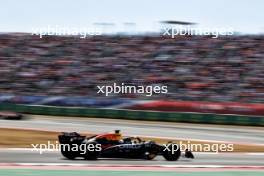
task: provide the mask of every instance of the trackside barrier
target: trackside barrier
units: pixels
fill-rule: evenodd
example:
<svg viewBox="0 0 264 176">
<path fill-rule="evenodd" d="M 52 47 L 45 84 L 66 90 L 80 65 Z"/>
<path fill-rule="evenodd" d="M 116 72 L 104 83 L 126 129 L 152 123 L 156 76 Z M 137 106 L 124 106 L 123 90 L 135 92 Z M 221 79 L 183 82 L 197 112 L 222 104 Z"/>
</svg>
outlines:
<svg viewBox="0 0 264 176">
<path fill-rule="evenodd" d="M 201 123 L 220 124 L 241 125 L 245 125 L 264 126 L 264 116 L 229 115 L 225 115 L 202 113 L 195 113 L 173 112 L 162 112 L 150 111 L 130 110 L 108 109 L 83 108 L 79 107 L 78 108 L 74 107 L 66 107 L 46 106 L 32 105 L 10 104 L 0 104 L 0 111 L 13 111 L 22 113 L 37 114 L 41 115 L 64 116 L 94 117 L 126 119 L 144 120 L 159 121 L 180 122 Z"/>
</svg>

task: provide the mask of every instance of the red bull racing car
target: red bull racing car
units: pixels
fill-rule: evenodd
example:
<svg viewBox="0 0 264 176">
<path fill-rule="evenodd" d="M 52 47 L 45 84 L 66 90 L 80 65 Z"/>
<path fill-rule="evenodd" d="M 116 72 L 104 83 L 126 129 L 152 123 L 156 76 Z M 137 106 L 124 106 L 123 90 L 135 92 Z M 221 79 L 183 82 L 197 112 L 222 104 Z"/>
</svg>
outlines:
<svg viewBox="0 0 264 176">
<path fill-rule="evenodd" d="M 144 141 L 140 138 L 136 137 L 131 137 L 123 138 L 118 129 L 114 133 L 110 133 L 97 135 L 89 137 L 83 136 L 75 132 L 67 133 L 63 133 L 59 135 L 60 149 L 63 156 L 69 159 L 74 159 L 78 157 L 82 157 L 87 160 L 95 160 L 98 158 L 120 158 L 141 159 L 152 160 L 158 155 L 162 155 L 166 160 L 171 161 L 176 161 L 181 155 L 180 149 L 177 144 L 170 143 L 162 145 L 158 144 L 153 141 Z M 183 156 L 187 158 L 194 158 L 194 157 L 191 151 L 186 150 Z"/>
</svg>

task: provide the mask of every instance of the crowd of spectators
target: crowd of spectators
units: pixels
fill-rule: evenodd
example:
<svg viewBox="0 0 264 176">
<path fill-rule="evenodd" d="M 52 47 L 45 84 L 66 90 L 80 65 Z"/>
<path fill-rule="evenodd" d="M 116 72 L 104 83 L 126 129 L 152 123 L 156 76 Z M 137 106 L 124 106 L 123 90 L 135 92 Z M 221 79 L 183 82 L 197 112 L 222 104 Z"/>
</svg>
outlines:
<svg viewBox="0 0 264 176">
<path fill-rule="evenodd" d="M 97 85 L 117 83 L 128 83 L 140 85 L 168 85 L 168 94 L 155 94 L 151 97 L 140 95 L 128 95 L 116 94 L 112 97 L 144 99 L 165 99 L 201 101 L 219 101 L 224 102 L 228 101 L 241 102 L 264 102 L 264 36 L 234 36 L 214 38 L 207 36 L 196 36 L 188 37 L 180 36 L 173 38 L 158 36 L 99 36 L 82 39 L 75 37 L 45 37 L 41 39 L 36 36 L 21 34 L 0 34 L 0 93 L 19 95 L 32 95 L 83 96 L 96 97 L 103 96 L 97 94 Z"/>
</svg>

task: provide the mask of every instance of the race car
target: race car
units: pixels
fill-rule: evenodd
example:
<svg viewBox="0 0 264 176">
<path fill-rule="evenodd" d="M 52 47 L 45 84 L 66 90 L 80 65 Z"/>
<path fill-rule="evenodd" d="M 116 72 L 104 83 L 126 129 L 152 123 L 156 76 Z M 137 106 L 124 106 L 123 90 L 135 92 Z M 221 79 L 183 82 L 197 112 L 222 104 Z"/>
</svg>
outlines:
<svg viewBox="0 0 264 176">
<path fill-rule="evenodd" d="M 165 145 L 160 145 L 153 141 L 144 141 L 140 138 L 136 137 L 131 137 L 123 138 L 118 129 L 113 133 L 101 134 L 89 137 L 83 136 L 78 133 L 74 132 L 68 133 L 64 132 L 58 136 L 60 144 L 60 149 L 63 156 L 67 158 L 72 160 L 78 157 L 82 157 L 87 160 L 95 160 L 99 158 L 118 158 L 141 159 L 152 160 L 158 155 L 162 155 L 166 160 L 171 161 L 176 161 L 181 155 L 180 149 L 177 144 L 174 144 L 170 142 Z M 192 152 L 186 149 L 184 157 L 189 158 L 194 158 Z"/>
<path fill-rule="evenodd" d="M 0 119 L 11 120 L 20 120 L 24 118 L 25 117 L 21 114 L 16 112 L 6 111 L 0 111 Z"/>
</svg>

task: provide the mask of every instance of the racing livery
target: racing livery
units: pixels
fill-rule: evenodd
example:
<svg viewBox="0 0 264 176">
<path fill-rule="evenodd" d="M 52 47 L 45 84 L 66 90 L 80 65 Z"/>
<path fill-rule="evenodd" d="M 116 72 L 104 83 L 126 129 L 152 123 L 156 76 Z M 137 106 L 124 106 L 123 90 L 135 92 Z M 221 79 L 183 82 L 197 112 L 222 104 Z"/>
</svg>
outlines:
<svg viewBox="0 0 264 176">
<path fill-rule="evenodd" d="M 140 138 L 136 137 L 131 137 L 123 138 L 118 129 L 114 133 L 110 133 L 97 135 L 89 137 L 83 136 L 75 132 L 67 133 L 63 133 L 59 136 L 59 140 L 60 144 L 66 144 L 70 146 L 70 150 L 65 148 L 61 146 L 61 152 L 63 156 L 69 159 L 74 159 L 77 157 L 82 157 L 88 160 L 94 160 L 98 158 L 98 157 L 103 158 L 120 158 L 143 159 L 150 160 L 154 159 L 158 155 L 162 155 L 166 160 L 171 161 L 176 161 L 181 155 L 180 147 L 174 147 L 178 145 L 176 144 L 169 143 L 165 145 L 160 145 L 153 141 L 144 141 Z M 72 150 L 75 146 L 79 146 L 84 145 L 87 147 L 85 152 L 80 151 L 80 149 L 76 150 Z M 184 156 L 187 158 L 194 158 L 194 157 L 191 151 L 186 150 Z M 93 145 L 93 150 L 88 150 L 89 147 L 91 149 L 90 145 Z M 101 146 L 99 151 L 98 146 Z M 175 151 L 174 148 L 178 148 Z"/>
</svg>

